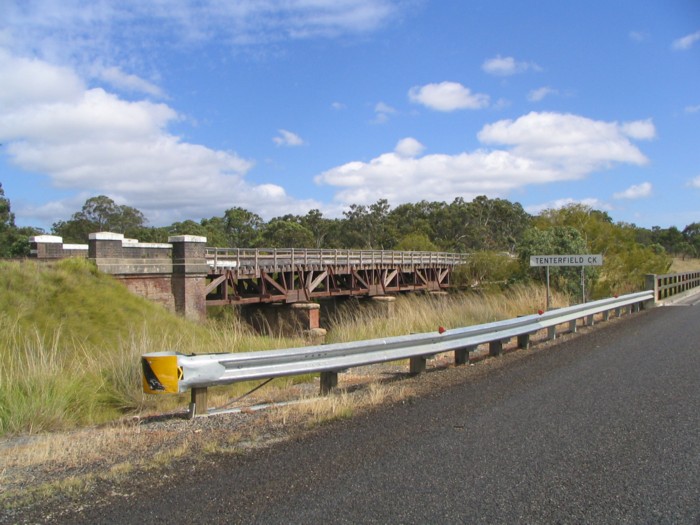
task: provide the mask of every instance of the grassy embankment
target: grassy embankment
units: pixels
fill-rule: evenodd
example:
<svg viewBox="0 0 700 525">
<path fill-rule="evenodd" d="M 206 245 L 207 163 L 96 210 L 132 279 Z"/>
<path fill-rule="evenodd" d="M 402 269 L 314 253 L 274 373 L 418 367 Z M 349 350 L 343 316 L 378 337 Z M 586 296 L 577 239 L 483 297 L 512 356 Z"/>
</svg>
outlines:
<svg viewBox="0 0 700 525">
<path fill-rule="evenodd" d="M 108 276 L 100 274 L 85 260 L 65 260 L 52 265 L 32 263 L 0 262 L 0 435 L 68 429 L 113 420 L 129 413 L 162 412 L 187 405 L 187 396 L 148 396 L 141 393 L 140 356 L 144 353 L 162 350 L 196 353 L 247 351 L 303 345 L 304 340 L 258 336 L 234 316 L 201 324 L 191 323 L 170 313 L 163 308 L 131 294 L 121 285 Z M 345 341 L 436 330 L 439 325 L 449 328 L 481 323 L 511 317 L 536 310 L 544 304 L 544 292 L 537 288 L 517 288 L 504 294 L 468 295 L 456 294 L 445 297 L 406 296 L 397 299 L 392 316 L 378 316 L 370 309 L 342 309 L 328 335 L 327 342 Z M 248 389 L 251 385 L 235 385 L 222 390 L 213 388 L 210 403 L 214 406 Z M 289 380 L 276 380 L 279 386 Z"/>
<path fill-rule="evenodd" d="M 126 413 L 166 409 L 187 404 L 184 396 L 147 396 L 141 393 L 140 355 L 147 352 L 169 350 L 191 353 L 245 351 L 299 345 L 304 341 L 256 336 L 244 325 L 233 320 L 196 324 L 187 321 L 146 300 L 133 295 L 110 277 L 99 273 L 87 261 L 74 259 L 51 264 L 0 262 L 0 434 L 65 429 L 112 420 Z"/>
</svg>

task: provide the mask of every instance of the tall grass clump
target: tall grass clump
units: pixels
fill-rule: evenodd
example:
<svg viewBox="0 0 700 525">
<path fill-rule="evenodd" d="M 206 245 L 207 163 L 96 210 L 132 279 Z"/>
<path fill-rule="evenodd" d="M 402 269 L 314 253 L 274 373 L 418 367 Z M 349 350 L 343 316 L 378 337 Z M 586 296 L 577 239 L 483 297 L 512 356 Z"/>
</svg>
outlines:
<svg viewBox="0 0 700 525">
<path fill-rule="evenodd" d="M 122 285 L 109 276 L 101 274 L 87 260 L 69 259 L 52 264 L 0 262 L 0 434 L 60 430 L 112 420 L 130 412 L 166 409 L 184 404 L 183 396 L 147 396 L 142 393 L 140 359 L 143 353 L 170 350 L 186 353 L 204 353 L 245 351 L 297 345 L 302 341 L 258 337 L 243 323 L 231 316 L 219 321 L 193 323 L 175 315 L 164 308 L 132 294 Z"/>
<path fill-rule="evenodd" d="M 334 318 L 326 339 L 327 342 L 340 342 L 435 331 L 440 327 L 455 328 L 485 323 L 514 317 L 535 312 L 544 307 L 546 300 L 544 287 L 535 285 L 515 285 L 503 291 L 491 291 L 482 293 L 470 292 L 454 292 L 447 295 L 400 295 L 393 305 L 393 312 L 386 315 L 379 314 L 377 308 L 360 306 L 357 302 L 350 302 L 338 311 Z M 554 303 L 558 305 L 568 304 L 565 296 L 554 295 Z"/>
</svg>

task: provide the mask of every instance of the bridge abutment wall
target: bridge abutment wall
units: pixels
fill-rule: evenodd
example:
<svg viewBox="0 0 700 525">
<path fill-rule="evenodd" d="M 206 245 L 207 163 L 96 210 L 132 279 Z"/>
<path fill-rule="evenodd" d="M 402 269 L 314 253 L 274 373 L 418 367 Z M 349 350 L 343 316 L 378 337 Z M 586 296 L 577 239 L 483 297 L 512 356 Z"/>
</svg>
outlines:
<svg viewBox="0 0 700 525">
<path fill-rule="evenodd" d="M 90 233 L 88 245 L 64 245 L 61 237 L 44 235 L 30 238 L 31 255 L 41 260 L 53 260 L 71 257 L 81 257 L 90 259 L 101 272 L 112 275 L 133 293 L 157 303 L 189 319 L 200 320 L 206 318 L 206 304 L 205 291 L 208 268 L 205 257 L 206 237 L 186 235 L 168 237 L 168 243 L 141 243 L 134 239 L 127 239 L 121 234 L 109 232 Z"/>
</svg>

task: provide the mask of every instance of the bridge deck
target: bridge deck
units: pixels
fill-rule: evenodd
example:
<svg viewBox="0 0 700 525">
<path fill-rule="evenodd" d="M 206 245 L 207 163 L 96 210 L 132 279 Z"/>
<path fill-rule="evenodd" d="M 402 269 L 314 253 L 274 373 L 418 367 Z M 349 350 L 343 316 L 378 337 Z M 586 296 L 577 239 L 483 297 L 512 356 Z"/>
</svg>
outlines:
<svg viewBox="0 0 700 525">
<path fill-rule="evenodd" d="M 232 249 L 208 248 L 206 252 L 207 263 L 210 269 L 206 291 L 208 305 L 243 304 L 273 302 L 292 302 L 307 301 L 323 297 L 361 295 L 372 296 L 398 292 L 423 290 L 432 291 L 441 290 L 450 286 L 450 274 L 455 266 L 465 263 L 468 256 L 464 254 L 429 252 L 407 252 L 364 250 L 256 249 Z"/>
</svg>

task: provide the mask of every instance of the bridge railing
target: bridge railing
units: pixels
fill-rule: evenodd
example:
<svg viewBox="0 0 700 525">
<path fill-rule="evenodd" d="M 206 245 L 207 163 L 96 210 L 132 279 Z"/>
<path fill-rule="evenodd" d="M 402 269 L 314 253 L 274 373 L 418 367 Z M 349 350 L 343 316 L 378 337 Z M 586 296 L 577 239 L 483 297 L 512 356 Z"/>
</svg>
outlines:
<svg viewBox="0 0 700 525">
<path fill-rule="evenodd" d="M 646 276 L 646 288 L 654 291 L 654 297 L 656 302 L 663 302 L 665 299 L 676 298 L 696 292 L 695 288 L 700 287 L 700 271 L 693 271 L 682 273 L 654 275 L 651 274 Z"/>
<path fill-rule="evenodd" d="M 452 267 L 468 262 L 469 254 L 442 252 L 363 250 L 320 249 L 240 248 L 206 248 L 207 264 L 213 269 L 238 268 L 250 270 L 269 269 L 281 269 L 300 266 L 309 267 L 314 265 L 325 266 L 379 266 L 383 265 L 398 266 Z"/>
<path fill-rule="evenodd" d="M 468 354 L 482 344 L 489 344 L 489 354 L 500 355 L 504 343 L 517 336 L 519 348 L 528 348 L 530 335 L 546 328 L 549 340 L 557 336 L 557 326 L 566 323 L 570 331 L 575 331 L 577 319 L 585 319 L 588 325 L 592 325 L 596 314 L 603 314 L 603 320 L 607 320 L 612 310 L 619 316 L 625 308 L 632 312 L 653 301 L 653 291 L 640 292 L 497 322 L 443 331 L 360 341 L 256 352 L 196 355 L 184 355 L 173 352 L 158 352 L 142 355 L 143 385 L 145 393 L 176 393 L 192 389 L 192 414 L 206 413 L 206 387 L 250 380 L 321 372 L 321 392 L 326 392 L 337 385 L 337 374 L 349 368 L 410 358 L 410 370 L 414 375 L 425 369 L 426 358 L 454 350 L 456 364 L 465 364 L 468 360 Z"/>
</svg>

